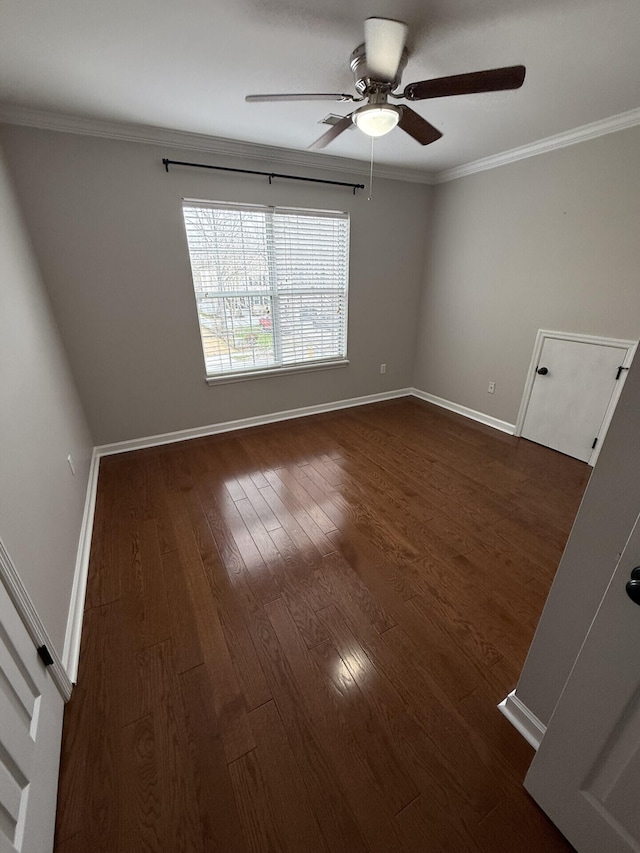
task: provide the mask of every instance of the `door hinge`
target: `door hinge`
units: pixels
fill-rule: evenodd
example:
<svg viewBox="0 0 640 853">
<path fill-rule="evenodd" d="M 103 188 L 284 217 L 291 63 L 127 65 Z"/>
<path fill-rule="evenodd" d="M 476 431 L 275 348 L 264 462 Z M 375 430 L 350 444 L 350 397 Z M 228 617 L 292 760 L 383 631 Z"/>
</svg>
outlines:
<svg viewBox="0 0 640 853">
<path fill-rule="evenodd" d="M 598 441 L 598 437 L 596 437 L 593 442 L 592 445 L 592 449 L 595 449 L 596 445 Z"/>
<path fill-rule="evenodd" d="M 620 366 L 617 369 L 616 381 L 619 380 L 623 371 L 628 371 L 630 367 L 626 367 Z"/>
<path fill-rule="evenodd" d="M 37 653 L 43 662 L 45 666 L 50 666 L 54 664 L 54 661 L 46 645 L 43 645 L 37 649 Z"/>
</svg>

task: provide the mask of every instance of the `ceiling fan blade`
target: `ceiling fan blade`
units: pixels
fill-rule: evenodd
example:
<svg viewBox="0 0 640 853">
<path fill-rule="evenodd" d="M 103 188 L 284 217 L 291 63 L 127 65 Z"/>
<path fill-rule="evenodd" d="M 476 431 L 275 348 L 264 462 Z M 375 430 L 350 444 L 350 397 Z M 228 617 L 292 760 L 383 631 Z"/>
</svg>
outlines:
<svg viewBox="0 0 640 853">
<path fill-rule="evenodd" d="M 427 145 L 433 143 L 442 137 L 442 133 L 416 112 L 407 106 L 400 106 L 401 115 L 398 126 L 422 145 Z"/>
<path fill-rule="evenodd" d="M 407 36 L 407 25 L 402 22 L 383 18 L 372 17 L 364 21 L 366 61 L 371 77 L 384 82 L 390 82 L 395 79 L 402 56 Z"/>
<path fill-rule="evenodd" d="M 355 100 L 353 95 L 341 93 L 290 93 L 288 94 L 261 94 L 249 95 L 245 97 L 245 101 L 250 103 L 257 102 L 298 101 L 302 101 L 329 100 L 343 102 L 350 102 Z"/>
<path fill-rule="evenodd" d="M 310 150 L 318 150 L 324 148 L 338 136 L 352 125 L 352 117 L 353 113 L 346 116 L 339 121 L 307 148 Z"/>
<path fill-rule="evenodd" d="M 526 70 L 522 65 L 514 66 L 444 77 L 412 83 L 407 86 L 402 96 L 411 101 L 458 95 L 480 93 L 521 88 L 524 81 Z"/>
</svg>

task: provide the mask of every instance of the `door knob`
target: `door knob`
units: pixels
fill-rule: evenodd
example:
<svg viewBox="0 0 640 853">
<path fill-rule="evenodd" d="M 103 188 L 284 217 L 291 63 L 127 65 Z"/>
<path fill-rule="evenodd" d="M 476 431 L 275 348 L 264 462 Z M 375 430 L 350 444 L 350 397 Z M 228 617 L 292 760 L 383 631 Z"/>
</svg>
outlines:
<svg viewBox="0 0 640 853">
<path fill-rule="evenodd" d="M 626 591 L 629 597 L 635 604 L 640 605 L 640 566 L 634 568 L 631 573 L 631 578 L 626 585 Z"/>
<path fill-rule="evenodd" d="M 547 375 L 549 371 L 548 370 L 546 367 L 541 367 L 537 369 L 537 373 L 540 375 Z"/>
</svg>

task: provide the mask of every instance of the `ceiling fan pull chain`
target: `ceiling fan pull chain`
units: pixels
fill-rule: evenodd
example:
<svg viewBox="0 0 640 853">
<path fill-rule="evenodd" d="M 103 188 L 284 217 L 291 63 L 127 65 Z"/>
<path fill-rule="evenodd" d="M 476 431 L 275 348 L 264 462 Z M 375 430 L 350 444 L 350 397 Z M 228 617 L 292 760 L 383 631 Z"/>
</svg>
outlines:
<svg viewBox="0 0 640 853">
<path fill-rule="evenodd" d="M 374 154 L 374 149 L 375 137 L 371 137 L 371 146 L 370 167 L 369 186 L 369 190 L 368 201 L 372 201 L 373 181 L 373 176 Z"/>
</svg>

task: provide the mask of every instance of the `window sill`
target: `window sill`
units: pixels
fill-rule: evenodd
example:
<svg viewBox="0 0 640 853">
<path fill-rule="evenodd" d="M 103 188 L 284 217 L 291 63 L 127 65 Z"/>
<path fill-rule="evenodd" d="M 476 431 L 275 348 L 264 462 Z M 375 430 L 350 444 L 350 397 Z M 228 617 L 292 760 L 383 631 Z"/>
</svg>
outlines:
<svg viewBox="0 0 640 853">
<path fill-rule="evenodd" d="M 311 372 L 345 367 L 349 365 L 349 359 L 341 359 L 336 361 L 326 362 L 320 362 L 313 364 L 304 364 L 281 368 L 271 368 L 221 376 L 210 376 L 206 377 L 206 383 L 211 386 L 216 385 L 227 384 L 256 379 L 260 379 L 291 374 Z"/>
</svg>

